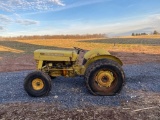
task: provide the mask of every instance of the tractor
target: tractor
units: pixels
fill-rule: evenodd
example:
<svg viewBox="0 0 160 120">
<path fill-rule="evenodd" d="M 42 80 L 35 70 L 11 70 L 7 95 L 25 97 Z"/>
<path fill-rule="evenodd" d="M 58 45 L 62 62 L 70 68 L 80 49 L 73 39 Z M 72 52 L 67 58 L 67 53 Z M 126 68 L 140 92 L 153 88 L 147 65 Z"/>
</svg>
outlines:
<svg viewBox="0 0 160 120">
<path fill-rule="evenodd" d="M 122 68 L 123 63 L 120 59 L 112 55 L 107 51 L 102 49 L 94 49 L 89 51 L 80 48 L 74 47 L 74 49 L 72 50 L 55 50 L 39 49 L 34 51 L 34 58 L 36 62 L 37 70 L 34 71 L 30 73 L 25 77 L 24 84 L 24 88 L 25 90 L 28 94 L 29 95 L 33 97 L 39 97 L 48 95 L 51 90 L 51 85 L 52 87 L 51 81 L 57 77 L 60 76 L 68 77 L 73 77 L 80 76 L 84 77 L 86 84 L 86 86 L 92 95 L 107 96 L 115 95 L 120 92 L 125 82 L 125 76 L 124 72 Z"/>
</svg>

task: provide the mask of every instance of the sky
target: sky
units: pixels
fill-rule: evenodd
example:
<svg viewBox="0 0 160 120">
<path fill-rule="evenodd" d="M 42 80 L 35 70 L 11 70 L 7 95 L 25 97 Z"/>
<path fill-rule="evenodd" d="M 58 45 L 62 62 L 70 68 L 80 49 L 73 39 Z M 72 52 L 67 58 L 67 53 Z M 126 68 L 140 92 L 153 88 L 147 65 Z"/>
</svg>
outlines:
<svg viewBox="0 0 160 120">
<path fill-rule="evenodd" d="M 143 32 L 150 33 L 156 30 L 160 32 L 160 0 L 0 0 L 0 36 L 9 36 L 32 35 L 58 35 L 65 34 L 63 35 L 70 34 L 93 34 L 100 33 L 105 34 L 109 36 L 118 36 L 131 35 L 131 33 L 141 33 Z"/>
</svg>

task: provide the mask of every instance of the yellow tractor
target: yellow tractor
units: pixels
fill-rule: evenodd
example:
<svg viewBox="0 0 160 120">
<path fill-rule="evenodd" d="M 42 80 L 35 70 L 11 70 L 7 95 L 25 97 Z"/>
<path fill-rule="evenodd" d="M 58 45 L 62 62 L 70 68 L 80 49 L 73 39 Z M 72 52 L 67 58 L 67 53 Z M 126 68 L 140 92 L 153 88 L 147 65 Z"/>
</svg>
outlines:
<svg viewBox="0 0 160 120">
<path fill-rule="evenodd" d="M 27 75 L 24 82 L 24 88 L 27 93 L 31 96 L 36 97 L 44 96 L 48 94 L 50 92 L 51 88 L 51 79 L 53 79 L 59 76 L 70 77 L 83 76 L 86 82 L 86 85 L 89 91 L 94 95 L 100 95 L 105 96 L 114 95 L 120 92 L 121 89 L 124 83 L 125 76 L 122 67 L 122 63 L 120 59 L 112 55 L 108 52 L 102 49 L 96 49 L 88 51 L 84 50 L 80 48 L 74 47 L 74 50 L 51 50 L 39 49 L 34 51 L 34 59 L 36 60 L 37 66 L 37 70 Z"/>
</svg>

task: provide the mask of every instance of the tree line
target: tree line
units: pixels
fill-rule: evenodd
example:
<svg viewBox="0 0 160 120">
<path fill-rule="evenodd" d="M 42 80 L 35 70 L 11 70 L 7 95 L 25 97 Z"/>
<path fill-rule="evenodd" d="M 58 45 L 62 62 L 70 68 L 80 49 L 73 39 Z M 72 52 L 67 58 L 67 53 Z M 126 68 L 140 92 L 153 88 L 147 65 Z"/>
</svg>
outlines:
<svg viewBox="0 0 160 120">
<path fill-rule="evenodd" d="M 10 37 L 0 37 L 0 38 L 5 40 L 6 39 L 14 40 L 19 39 L 23 40 L 34 39 L 83 39 L 98 38 L 106 38 L 106 34 L 90 34 L 82 35 L 76 34 L 78 35 L 38 35 L 28 36 L 24 36 Z"/>
<path fill-rule="evenodd" d="M 145 35 L 150 35 L 148 34 L 144 32 L 145 33 L 132 33 L 132 36 L 136 36 Z M 160 33 L 156 30 L 154 30 L 153 33 L 150 33 L 154 35 L 159 35 Z"/>
</svg>

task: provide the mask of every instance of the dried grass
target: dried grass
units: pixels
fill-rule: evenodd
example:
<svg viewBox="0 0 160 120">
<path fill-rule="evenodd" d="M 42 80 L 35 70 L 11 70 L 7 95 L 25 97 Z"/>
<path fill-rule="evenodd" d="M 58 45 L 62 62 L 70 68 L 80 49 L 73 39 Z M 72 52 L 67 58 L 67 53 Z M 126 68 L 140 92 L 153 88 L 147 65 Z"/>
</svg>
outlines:
<svg viewBox="0 0 160 120">
<path fill-rule="evenodd" d="M 41 39 L 39 40 L 16 40 L 16 41 L 29 44 L 38 45 L 47 46 L 51 46 L 63 48 L 70 48 L 77 47 L 88 50 L 99 48 L 111 51 L 119 52 L 117 51 L 126 52 L 140 53 L 155 54 L 160 54 L 160 46 L 155 46 L 134 44 L 113 44 L 101 43 L 97 43 L 89 42 L 89 39 L 87 43 L 86 40 L 67 39 L 47 39 L 43 40 Z"/>
<path fill-rule="evenodd" d="M 7 52 L 20 53 L 24 52 L 24 51 L 16 49 L 10 48 L 11 47 L 0 46 L 0 52 L 3 52 L 1 51 L 6 52 L 7 50 Z"/>
</svg>

